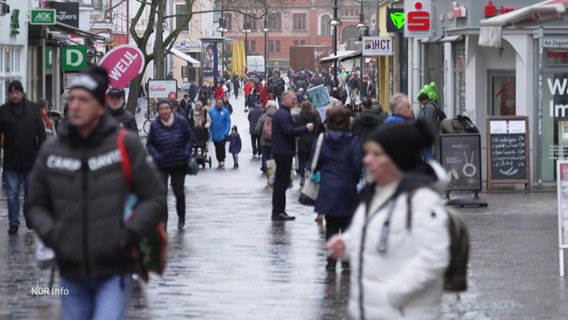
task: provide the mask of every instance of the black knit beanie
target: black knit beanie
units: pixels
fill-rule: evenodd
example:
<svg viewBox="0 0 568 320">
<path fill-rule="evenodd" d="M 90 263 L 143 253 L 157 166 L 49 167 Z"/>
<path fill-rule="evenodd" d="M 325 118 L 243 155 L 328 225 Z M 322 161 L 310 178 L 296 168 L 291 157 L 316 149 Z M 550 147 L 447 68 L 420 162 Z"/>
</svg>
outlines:
<svg viewBox="0 0 568 320">
<path fill-rule="evenodd" d="M 372 134 L 371 140 L 377 142 L 389 156 L 395 164 L 401 171 L 406 172 L 410 171 L 418 166 L 422 161 L 422 154 L 428 148 L 432 147 L 434 140 L 434 134 L 429 124 L 425 120 L 420 119 L 401 122 L 385 124 Z"/>
<path fill-rule="evenodd" d="M 86 70 L 78 74 L 71 82 L 68 86 L 69 90 L 80 88 L 84 89 L 90 92 L 100 103 L 104 108 L 106 92 L 108 88 L 109 84 L 109 80 L 107 71 L 103 68 L 99 66 L 91 66 Z"/>
</svg>

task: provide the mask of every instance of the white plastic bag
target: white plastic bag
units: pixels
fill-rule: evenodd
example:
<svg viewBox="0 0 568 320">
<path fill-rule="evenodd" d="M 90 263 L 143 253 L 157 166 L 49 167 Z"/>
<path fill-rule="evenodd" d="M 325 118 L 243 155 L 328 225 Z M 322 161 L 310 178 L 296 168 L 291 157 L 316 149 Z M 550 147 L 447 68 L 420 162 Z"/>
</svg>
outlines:
<svg viewBox="0 0 568 320">
<path fill-rule="evenodd" d="M 39 269 L 43 270 L 47 269 L 53 266 L 55 262 L 55 252 L 51 248 L 47 247 L 39 237 L 35 234 L 35 256 Z"/>
</svg>

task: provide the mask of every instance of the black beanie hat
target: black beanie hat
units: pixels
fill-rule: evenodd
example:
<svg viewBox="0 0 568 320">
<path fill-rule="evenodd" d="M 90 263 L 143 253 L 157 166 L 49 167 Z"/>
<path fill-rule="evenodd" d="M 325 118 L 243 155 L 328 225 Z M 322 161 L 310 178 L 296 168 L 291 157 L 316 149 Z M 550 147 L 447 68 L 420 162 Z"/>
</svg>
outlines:
<svg viewBox="0 0 568 320">
<path fill-rule="evenodd" d="M 422 154 L 426 149 L 431 147 L 434 141 L 434 133 L 428 123 L 422 119 L 414 120 L 385 124 L 381 126 L 378 130 L 373 133 L 370 140 L 377 142 L 389 156 L 398 168 L 405 173 L 417 167 L 418 164 L 422 162 Z"/>
<path fill-rule="evenodd" d="M 109 80 L 107 71 L 103 68 L 99 66 L 93 66 L 78 74 L 71 82 L 68 86 L 69 90 L 80 88 L 84 89 L 90 92 L 100 103 L 104 108 L 106 92 L 108 88 L 109 84 Z"/>
<path fill-rule="evenodd" d="M 19 91 L 23 93 L 24 91 L 22 84 L 19 80 L 14 80 L 10 82 L 7 88 L 7 91 L 8 93 L 14 90 Z"/>
</svg>

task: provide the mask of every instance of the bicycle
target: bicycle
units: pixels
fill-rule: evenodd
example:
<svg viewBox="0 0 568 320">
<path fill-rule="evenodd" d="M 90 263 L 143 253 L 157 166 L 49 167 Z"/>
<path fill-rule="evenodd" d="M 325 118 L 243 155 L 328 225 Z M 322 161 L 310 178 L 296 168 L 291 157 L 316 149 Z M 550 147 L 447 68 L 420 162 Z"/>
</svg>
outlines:
<svg viewBox="0 0 568 320">
<path fill-rule="evenodd" d="M 146 135 L 149 134 L 150 129 L 152 121 L 154 120 L 157 113 L 156 106 L 157 101 L 153 98 L 148 100 L 148 107 L 147 111 L 145 115 L 145 119 L 146 119 L 143 124 L 141 129 Z"/>
</svg>

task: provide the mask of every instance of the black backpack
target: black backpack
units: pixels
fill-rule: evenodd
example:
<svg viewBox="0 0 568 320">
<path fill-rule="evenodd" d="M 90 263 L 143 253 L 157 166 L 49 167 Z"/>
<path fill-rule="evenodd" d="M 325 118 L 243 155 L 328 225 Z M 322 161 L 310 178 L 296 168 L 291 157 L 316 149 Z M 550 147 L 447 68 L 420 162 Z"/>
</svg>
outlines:
<svg viewBox="0 0 568 320">
<path fill-rule="evenodd" d="M 457 115 L 456 119 L 461 123 L 464 128 L 464 131 L 468 133 L 479 133 L 479 132 L 478 128 L 477 128 L 469 117 L 460 115 Z"/>
<path fill-rule="evenodd" d="M 444 111 L 432 101 L 429 101 L 428 104 L 432 104 L 434 107 L 436 111 L 437 117 L 437 121 L 440 122 L 445 119 L 447 118 L 447 117 Z"/>
<path fill-rule="evenodd" d="M 469 234 L 465 223 L 451 207 L 443 206 L 448 216 L 448 230 L 450 237 L 450 260 L 447 268 L 444 274 L 444 290 L 452 292 L 461 292 L 467 290 L 467 266 L 469 258 L 469 249 L 470 245 Z M 410 230 L 412 222 L 412 213 L 411 200 L 416 190 L 408 192 L 407 203 L 407 229 Z"/>
</svg>

